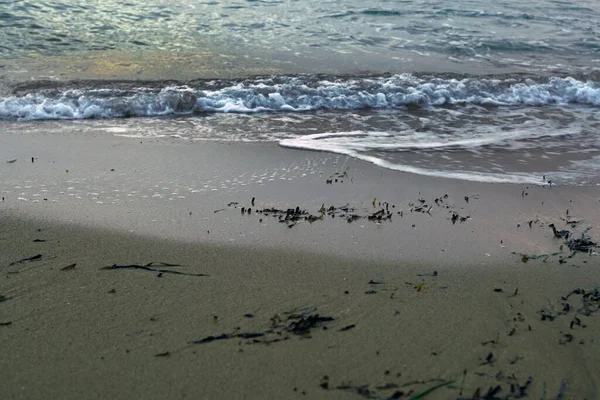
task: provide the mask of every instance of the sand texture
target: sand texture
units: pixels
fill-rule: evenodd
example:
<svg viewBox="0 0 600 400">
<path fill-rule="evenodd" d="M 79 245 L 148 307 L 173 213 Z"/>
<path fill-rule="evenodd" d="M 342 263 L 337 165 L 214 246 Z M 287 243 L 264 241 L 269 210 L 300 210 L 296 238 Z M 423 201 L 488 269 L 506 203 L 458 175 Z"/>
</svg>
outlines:
<svg viewBox="0 0 600 400">
<path fill-rule="evenodd" d="M 600 260 L 597 251 L 600 190 L 589 188 L 476 184 L 399 174 L 335 155 L 281 149 L 271 145 L 184 144 L 166 141 L 149 142 L 100 134 L 14 134 L 0 136 L 2 196 L 0 211 L 0 399 L 186 398 L 276 399 L 311 398 L 336 399 L 508 399 L 598 399 L 600 386 L 599 311 Z M 554 237 L 550 223 L 571 233 L 569 239 Z"/>
</svg>

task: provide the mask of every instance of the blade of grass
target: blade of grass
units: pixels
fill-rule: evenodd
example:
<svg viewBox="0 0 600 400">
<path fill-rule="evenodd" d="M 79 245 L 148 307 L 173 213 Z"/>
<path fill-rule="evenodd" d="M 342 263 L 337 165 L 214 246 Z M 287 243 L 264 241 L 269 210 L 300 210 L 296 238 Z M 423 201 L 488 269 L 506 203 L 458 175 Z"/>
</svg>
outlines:
<svg viewBox="0 0 600 400">
<path fill-rule="evenodd" d="M 418 400 L 422 399 L 427 395 L 432 392 L 438 389 L 454 383 L 454 381 L 446 381 L 430 388 L 410 398 L 410 400 Z"/>
</svg>

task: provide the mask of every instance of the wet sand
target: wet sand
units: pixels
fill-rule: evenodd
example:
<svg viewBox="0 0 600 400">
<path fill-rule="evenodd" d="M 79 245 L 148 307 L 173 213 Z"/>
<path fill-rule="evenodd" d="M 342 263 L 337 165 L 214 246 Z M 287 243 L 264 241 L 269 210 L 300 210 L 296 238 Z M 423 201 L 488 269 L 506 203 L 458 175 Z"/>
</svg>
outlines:
<svg viewBox="0 0 600 400">
<path fill-rule="evenodd" d="M 599 188 L 539 187 L 477 184 L 400 174 L 336 155 L 282 149 L 270 144 L 226 144 L 120 138 L 100 132 L 63 133 L 49 131 L 32 135 L 6 134 L 0 137 L 0 169 L 4 201 L 0 204 L 0 367 L 3 372 L 0 398 L 362 398 L 410 398 L 441 383 L 454 382 L 427 394 L 426 399 L 472 398 L 476 392 L 496 398 L 598 398 L 598 301 L 590 291 L 598 287 L 600 263 L 595 249 L 572 256 L 563 239 L 554 238 L 549 224 L 581 234 L 588 226 L 591 239 L 598 241 Z M 300 219 L 289 216 L 296 208 L 305 213 Z M 570 228 L 563 220 L 585 220 Z M 577 288 L 586 290 L 561 299 Z M 102 269 L 113 265 L 130 268 Z"/>
</svg>

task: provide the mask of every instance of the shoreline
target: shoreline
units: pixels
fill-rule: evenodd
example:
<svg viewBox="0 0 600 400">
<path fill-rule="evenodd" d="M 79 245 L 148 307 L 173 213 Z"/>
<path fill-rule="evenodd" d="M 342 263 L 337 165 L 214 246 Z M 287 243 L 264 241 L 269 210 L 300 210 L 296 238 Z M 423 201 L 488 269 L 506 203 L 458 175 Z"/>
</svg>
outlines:
<svg viewBox="0 0 600 400">
<path fill-rule="evenodd" d="M 2 164 L 3 181 L 1 210 L 9 214 L 146 235 L 157 238 L 169 238 L 189 242 L 200 242 L 272 248 L 293 248 L 353 257 L 373 257 L 390 260 L 492 264 L 518 258 L 518 254 L 549 254 L 558 252 L 562 241 L 554 239 L 549 223 L 570 229 L 577 235 L 590 226 L 589 234 L 596 242 L 600 233 L 600 189 L 596 187 L 556 187 L 504 184 L 487 184 L 422 176 L 387 170 L 363 161 L 330 153 L 286 149 L 271 143 L 192 143 L 169 139 L 150 140 L 119 137 L 100 131 L 62 132 L 52 123 L 39 126 L 39 132 L 23 134 L 9 133 L 0 137 L 0 159 L 18 161 Z M 295 219 L 286 214 L 289 209 L 303 212 Z M 573 229 L 566 226 L 567 219 L 580 221 Z M 254 213 L 242 212 L 242 208 L 254 208 Z"/>
</svg>

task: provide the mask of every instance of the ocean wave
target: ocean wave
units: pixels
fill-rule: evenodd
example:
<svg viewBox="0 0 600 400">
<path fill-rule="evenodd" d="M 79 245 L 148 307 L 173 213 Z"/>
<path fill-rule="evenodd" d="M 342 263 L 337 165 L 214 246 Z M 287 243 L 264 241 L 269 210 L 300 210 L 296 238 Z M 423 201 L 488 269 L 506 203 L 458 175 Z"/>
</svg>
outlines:
<svg viewBox="0 0 600 400">
<path fill-rule="evenodd" d="M 463 135 L 457 132 L 451 134 L 441 135 L 433 133 L 409 131 L 405 134 L 401 134 L 389 132 L 369 131 L 334 132 L 310 134 L 280 140 L 280 144 L 285 147 L 339 153 L 348 150 L 365 152 L 369 151 L 373 152 L 382 151 L 391 152 L 414 151 L 445 151 L 449 149 L 470 150 L 478 151 L 487 146 L 502 146 L 506 148 L 518 148 L 520 141 L 526 140 L 547 139 L 554 137 L 576 137 L 579 131 L 577 128 L 554 129 L 550 131 L 536 126 L 529 128 L 523 128 L 506 131 L 484 127 L 476 132 L 469 132 Z"/>
<path fill-rule="evenodd" d="M 485 172 L 470 170 L 451 170 L 436 168 L 426 168 L 414 165 L 400 163 L 387 160 L 381 157 L 367 152 L 369 150 L 390 150 L 385 144 L 377 143 L 377 139 L 389 137 L 389 134 L 378 132 L 347 132 L 334 134 L 336 133 L 308 135 L 297 138 L 280 140 L 279 144 L 283 147 L 306 150 L 324 151 L 348 156 L 368 162 L 384 168 L 397 171 L 441 178 L 454 179 L 486 183 L 544 184 L 538 175 L 521 172 L 503 172 L 499 173 L 493 172 Z M 360 144 L 360 138 L 366 139 L 365 143 Z"/>
<path fill-rule="evenodd" d="M 532 78 L 483 77 L 449 78 L 402 74 L 388 76 L 372 77 L 281 76 L 234 81 L 208 81 L 199 83 L 159 88 L 142 87 L 121 89 L 106 83 L 106 87 L 37 90 L 31 93 L 0 98 L 0 119 L 34 120 L 41 119 L 75 119 L 141 117 L 199 113 L 251 113 L 277 111 L 294 112 L 322 110 L 397 109 L 409 106 L 418 107 L 461 106 L 471 105 L 505 107 L 563 105 L 600 106 L 600 86 L 594 81 L 585 81 L 570 77 Z"/>
</svg>

